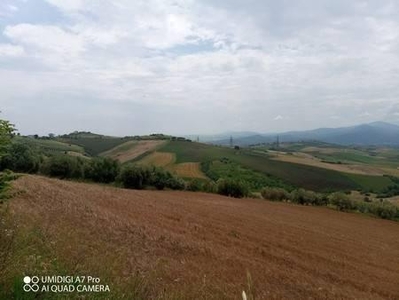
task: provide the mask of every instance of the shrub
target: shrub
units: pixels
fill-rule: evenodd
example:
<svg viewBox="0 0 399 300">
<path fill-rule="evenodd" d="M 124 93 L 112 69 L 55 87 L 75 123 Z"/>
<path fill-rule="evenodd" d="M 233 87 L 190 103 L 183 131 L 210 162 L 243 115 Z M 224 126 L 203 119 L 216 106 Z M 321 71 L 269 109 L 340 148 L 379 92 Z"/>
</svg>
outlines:
<svg viewBox="0 0 399 300">
<path fill-rule="evenodd" d="M 66 155 L 58 155 L 49 158 L 45 161 L 41 169 L 41 173 L 52 177 L 56 177 L 62 179 L 70 178 L 79 179 L 84 179 L 84 166 L 86 162 L 82 158 L 74 157 Z"/>
<path fill-rule="evenodd" d="M 19 143 L 11 143 L 6 149 L 5 154 L 1 157 L 0 164 L 0 170 L 9 169 L 17 172 L 31 173 L 35 173 L 38 171 L 40 163 L 40 157 L 38 153 L 32 148 L 27 145 Z"/>
<path fill-rule="evenodd" d="M 166 187 L 171 189 L 174 190 L 184 190 L 185 186 L 185 183 L 183 179 L 176 177 L 173 176 L 167 180 L 167 184 Z"/>
<path fill-rule="evenodd" d="M 204 189 L 204 185 L 202 181 L 198 179 L 191 179 L 186 185 L 186 190 L 191 191 L 197 192 L 198 191 L 203 191 Z"/>
<path fill-rule="evenodd" d="M 266 187 L 261 190 L 261 194 L 264 199 L 274 201 L 280 201 L 289 200 L 290 198 L 290 194 L 285 190 L 281 188 L 274 188 Z"/>
<path fill-rule="evenodd" d="M 348 210 L 356 208 L 356 207 L 346 194 L 339 192 L 338 192 L 331 194 L 329 197 L 329 203 L 335 206 L 336 206 L 337 209 L 341 211 Z"/>
<path fill-rule="evenodd" d="M 322 202 L 319 198 L 319 195 L 312 191 L 307 191 L 303 189 L 298 189 L 293 191 L 292 190 L 290 197 L 292 202 L 295 203 L 305 205 L 318 205 Z"/>
<path fill-rule="evenodd" d="M 147 170 L 140 166 L 132 165 L 128 165 L 122 169 L 118 177 L 118 179 L 122 184 L 122 186 L 126 188 L 137 189 L 143 189 L 146 184 L 145 180 L 148 180 L 150 175 L 147 171 Z"/>
<path fill-rule="evenodd" d="M 9 195 L 7 193 L 9 186 L 9 182 L 18 178 L 18 175 L 7 169 L 0 173 L 0 203 L 1 205 L 2 201 L 1 199 L 8 198 Z"/>
<path fill-rule="evenodd" d="M 203 191 L 209 193 L 217 193 L 217 184 L 216 186 L 215 182 L 211 181 L 208 181 L 204 183 L 203 187 Z"/>
<path fill-rule="evenodd" d="M 184 189 L 185 185 L 183 180 L 174 176 L 169 172 L 157 167 L 149 167 L 138 165 L 129 165 L 122 168 L 118 177 L 118 181 L 121 182 L 122 186 L 126 188 L 138 189 L 142 189 L 148 186 L 153 186 L 160 190 L 165 188 L 176 189 Z"/>
<path fill-rule="evenodd" d="M 226 179 L 222 179 L 218 181 L 217 186 L 217 192 L 222 195 L 229 196 L 237 198 L 240 198 L 245 197 L 249 195 L 249 189 L 247 185 L 243 182 L 236 180 Z"/>
<path fill-rule="evenodd" d="M 84 177 L 93 181 L 103 183 L 107 183 L 114 182 L 119 172 L 120 167 L 118 161 L 108 158 L 94 158 L 85 164 Z"/>
<path fill-rule="evenodd" d="M 379 217 L 384 219 L 388 219 L 392 220 L 398 217 L 399 217 L 399 209 L 395 206 L 389 202 L 385 202 L 381 203 L 373 202 L 368 205 L 369 207 L 369 212 Z"/>
</svg>

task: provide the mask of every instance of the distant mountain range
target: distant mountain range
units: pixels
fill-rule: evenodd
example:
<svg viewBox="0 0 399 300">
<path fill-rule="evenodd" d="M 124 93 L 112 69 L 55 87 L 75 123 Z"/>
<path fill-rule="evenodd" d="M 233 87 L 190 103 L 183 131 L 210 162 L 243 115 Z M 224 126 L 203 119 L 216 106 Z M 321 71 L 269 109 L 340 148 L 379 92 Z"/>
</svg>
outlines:
<svg viewBox="0 0 399 300">
<path fill-rule="evenodd" d="M 386 145 L 399 146 L 399 126 L 390 123 L 382 122 L 372 122 L 374 123 L 364 124 L 349 127 L 333 128 L 323 128 L 305 131 L 294 131 L 281 133 L 267 134 L 262 134 L 250 132 L 244 133 L 229 133 L 213 136 L 213 138 L 203 136 L 201 141 L 219 145 L 230 145 L 230 136 L 233 136 L 233 145 L 244 146 L 265 143 L 271 143 L 276 142 L 278 136 L 280 142 L 315 141 L 344 145 Z"/>
</svg>

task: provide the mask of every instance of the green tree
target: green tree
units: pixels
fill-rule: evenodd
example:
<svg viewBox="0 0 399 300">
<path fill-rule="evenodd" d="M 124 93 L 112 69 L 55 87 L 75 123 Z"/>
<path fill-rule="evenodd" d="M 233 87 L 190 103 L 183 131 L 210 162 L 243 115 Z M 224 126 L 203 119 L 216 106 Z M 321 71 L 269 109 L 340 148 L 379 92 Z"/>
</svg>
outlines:
<svg viewBox="0 0 399 300">
<path fill-rule="evenodd" d="M 9 122 L 10 121 L 0 119 L 0 158 L 6 151 L 6 147 L 10 144 L 11 140 L 11 139 L 14 135 L 15 129 L 14 125 Z"/>
<path fill-rule="evenodd" d="M 38 153 L 31 147 L 27 145 L 18 142 L 14 142 L 7 146 L 7 151 L 0 158 L 0 170 L 9 169 L 16 172 L 36 173 L 38 171 L 40 162 L 40 157 Z"/>
</svg>

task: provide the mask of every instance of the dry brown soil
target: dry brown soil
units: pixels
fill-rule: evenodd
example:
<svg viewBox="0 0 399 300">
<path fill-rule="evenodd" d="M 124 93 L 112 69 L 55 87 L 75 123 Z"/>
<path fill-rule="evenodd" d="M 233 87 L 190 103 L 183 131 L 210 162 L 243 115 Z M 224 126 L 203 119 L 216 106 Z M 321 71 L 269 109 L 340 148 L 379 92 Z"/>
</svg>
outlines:
<svg viewBox="0 0 399 300">
<path fill-rule="evenodd" d="M 76 269 L 92 270 L 103 266 L 110 270 L 114 279 L 122 285 L 126 278 L 139 274 L 146 276 L 159 269 L 158 275 L 151 283 L 152 293 L 182 291 L 186 298 L 229 299 L 239 299 L 243 289 L 247 289 L 247 273 L 251 275 L 253 293 L 257 299 L 399 299 L 399 223 L 373 218 L 363 215 L 340 212 L 325 208 L 299 206 L 254 199 L 236 199 L 210 194 L 168 191 L 139 191 L 118 189 L 111 187 L 63 181 L 35 176 L 24 176 L 13 183 L 14 189 L 23 191 L 10 201 L 11 211 L 20 221 L 20 227 L 35 224 L 41 228 L 47 243 L 51 245 L 58 260 L 72 262 Z"/>
</svg>

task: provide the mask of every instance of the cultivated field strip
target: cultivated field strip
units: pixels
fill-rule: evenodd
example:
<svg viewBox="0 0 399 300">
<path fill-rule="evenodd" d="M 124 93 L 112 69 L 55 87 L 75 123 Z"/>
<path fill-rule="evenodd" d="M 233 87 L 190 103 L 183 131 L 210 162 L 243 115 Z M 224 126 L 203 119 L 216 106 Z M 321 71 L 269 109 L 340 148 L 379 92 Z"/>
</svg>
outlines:
<svg viewBox="0 0 399 300">
<path fill-rule="evenodd" d="M 202 172 L 200 167 L 200 163 L 190 162 L 186 163 L 181 163 L 174 166 L 173 167 L 173 168 L 177 175 L 181 177 L 192 178 L 196 178 L 205 179 L 207 178 L 203 172 Z"/>
<path fill-rule="evenodd" d="M 146 156 L 139 161 L 140 164 L 158 166 L 156 167 L 165 167 L 169 165 L 173 164 L 176 159 L 175 154 L 166 152 L 155 152 Z"/>
<path fill-rule="evenodd" d="M 116 147 L 108 151 L 101 154 L 101 156 L 109 157 L 118 160 L 122 163 L 130 161 L 147 152 L 154 151 L 158 147 L 164 144 L 166 142 L 162 140 L 145 140 L 141 141 L 130 141 Z"/>
<path fill-rule="evenodd" d="M 13 183 L 15 190 L 24 191 L 11 200 L 10 211 L 19 222 L 20 228 L 32 228 L 41 232 L 43 241 L 52 248 L 52 256 L 42 256 L 43 264 L 47 265 L 55 259 L 69 270 L 91 272 L 100 276 L 105 271 L 112 280 L 111 288 L 125 288 L 125 292 L 133 288 L 126 280 L 138 274 L 151 282 L 148 298 L 174 292 L 183 293 L 187 299 L 239 299 L 243 289 L 247 289 L 247 273 L 251 274 L 254 295 L 259 299 L 399 299 L 399 223 L 373 218 L 367 216 L 340 212 L 324 208 L 299 206 L 252 199 L 235 199 L 210 194 L 182 192 L 138 191 L 63 181 L 35 176 L 24 176 Z M 12 263 L 29 260 L 23 256 Z"/>
</svg>

